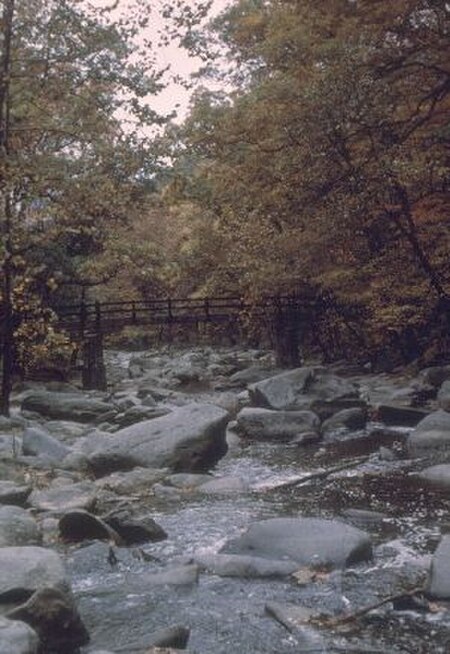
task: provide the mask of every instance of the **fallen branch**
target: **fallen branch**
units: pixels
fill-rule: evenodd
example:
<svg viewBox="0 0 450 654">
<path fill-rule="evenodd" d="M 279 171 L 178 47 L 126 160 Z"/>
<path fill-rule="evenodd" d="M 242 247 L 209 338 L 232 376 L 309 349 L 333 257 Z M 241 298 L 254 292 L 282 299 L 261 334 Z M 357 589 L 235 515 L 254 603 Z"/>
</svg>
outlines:
<svg viewBox="0 0 450 654">
<path fill-rule="evenodd" d="M 372 611 L 388 603 L 408 597 L 412 597 L 424 592 L 424 586 L 418 586 L 410 590 L 388 596 L 353 613 L 341 616 L 328 616 L 312 617 L 309 619 L 309 623 L 317 626 L 326 627 L 336 627 L 357 621 L 360 618 Z"/>
<path fill-rule="evenodd" d="M 281 483 L 275 486 L 268 488 L 266 492 L 270 491 L 295 487 L 309 482 L 316 479 L 324 478 L 336 472 L 356 467 L 370 459 L 370 454 L 339 465 L 320 471 L 303 476 L 290 481 Z"/>
</svg>

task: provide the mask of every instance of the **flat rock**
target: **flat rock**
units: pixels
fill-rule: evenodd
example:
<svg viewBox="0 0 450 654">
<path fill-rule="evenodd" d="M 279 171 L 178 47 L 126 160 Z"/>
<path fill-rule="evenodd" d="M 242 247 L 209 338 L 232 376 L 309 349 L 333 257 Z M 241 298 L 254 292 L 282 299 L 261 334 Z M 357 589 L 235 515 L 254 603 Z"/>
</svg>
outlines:
<svg viewBox="0 0 450 654">
<path fill-rule="evenodd" d="M 213 574 L 223 577 L 264 578 L 273 578 L 289 576 L 299 568 L 299 564 L 293 561 L 279 560 L 274 560 L 255 556 L 231 554 L 207 554 L 196 554 L 194 560 L 201 568 Z"/>
<path fill-rule="evenodd" d="M 448 451 L 450 448 L 450 414 L 441 409 L 430 414 L 418 423 L 416 427 L 407 439 L 407 451 L 410 456 L 426 456 L 441 451 Z"/>
<path fill-rule="evenodd" d="M 27 599 L 32 593 L 38 589 L 46 587 L 56 587 L 64 589 L 68 588 L 68 582 L 62 561 L 57 553 L 45 548 L 33 546 L 24 546 L 20 547 L 6 547 L 0 548 L 0 603 Z"/>
<path fill-rule="evenodd" d="M 24 506 L 32 490 L 32 486 L 18 484 L 12 481 L 0 481 L 0 505 L 11 505 Z"/>
<path fill-rule="evenodd" d="M 61 393 L 53 392 L 39 391 L 28 394 L 24 399 L 22 403 L 22 410 L 36 413 L 54 420 L 65 420 L 84 423 L 94 422 L 101 417 L 111 412 L 114 408 L 112 405 L 98 400 L 89 398 L 80 393 Z"/>
<path fill-rule="evenodd" d="M 58 486 L 43 490 L 36 490 L 32 492 L 29 498 L 30 505 L 41 511 L 64 512 L 75 509 L 82 509 L 89 510 L 93 508 L 96 500 L 97 489 L 94 483 L 89 481 L 81 481 L 83 482 L 74 483 L 63 486 Z"/>
<path fill-rule="evenodd" d="M 23 622 L 8 619 L 0 615 L 0 654 L 37 654 L 39 644 L 39 640 L 36 632 Z"/>
<path fill-rule="evenodd" d="M 158 468 L 168 467 L 175 472 L 203 472 L 216 463 L 227 452 L 226 437 L 226 426 L 229 420 L 229 414 L 224 410 L 208 404 L 191 404 L 174 410 L 171 414 L 149 421 L 145 421 L 121 430 L 103 441 L 99 448 L 90 455 L 89 462 L 98 476 L 117 470 L 124 470 L 139 466 Z"/>
<path fill-rule="evenodd" d="M 335 568 L 343 568 L 371 558 L 372 554 L 372 545 L 370 537 L 367 533 L 338 521 L 315 518 L 272 518 L 254 524 L 240 537 L 226 544 L 222 551 L 226 553 L 249 554 L 271 559 L 287 559 L 295 561 L 301 565 L 317 565 Z"/>
<path fill-rule="evenodd" d="M 0 547 L 26 545 L 39 545 L 42 539 L 40 530 L 34 518 L 24 509 L 16 506 L 0 506 Z"/>
<path fill-rule="evenodd" d="M 432 559 L 429 581 L 427 592 L 430 597 L 434 599 L 450 599 L 450 536 L 444 536 L 437 548 Z"/>
<path fill-rule="evenodd" d="M 311 411 L 277 411 L 268 409 L 247 407 L 241 410 L 236 417 L 237 423 L 237 432 L 248 438 L 259 440 L 290 440 L 294 439 L 304 432 L 318 431 L 320 426 L 320 420 L 318 416 Z"/>
</svg>

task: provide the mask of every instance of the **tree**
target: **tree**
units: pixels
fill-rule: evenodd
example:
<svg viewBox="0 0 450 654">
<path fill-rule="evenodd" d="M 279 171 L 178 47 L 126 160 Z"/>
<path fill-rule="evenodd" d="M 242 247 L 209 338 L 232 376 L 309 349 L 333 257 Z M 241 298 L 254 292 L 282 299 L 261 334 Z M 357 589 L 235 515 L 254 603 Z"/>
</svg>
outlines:
<svg viewBox="0 0 450 654">
<path fill-rule="evenodd" d="M 154 169 L 155 161 L 149 150 L 149 139 L 138 129 L 144 125 L 161 124 L 161 119 L 145 105 L 145 96 L 161 89 L 162 73 L 154 68 L 150 50 L 142 52 L 139 64 L 133 63 L 132 54 L 136 57 L 134 37 L 146 22 L 151 10 L 150 3 L 141 2 L 130 8 L 126 20 L 113 16 L 117 3 L 95 8 L 85 0 L 3 0 L 0 33 L 0 194 L 1 201 L 0 230 L 1 237 L 2 385 L 0 412 L 8 415 L 14 357 L 18 342 L 15 336 L 23 313 L 33 311 L 43 327 L 38 336 L 42 344 L 53 332 L 45 328 L 53 315 L 41 306 L 42 292 L 67 283 L 97 283 L 114 272 L 117 262 L 109 262 L 107 269 L 98 270 L 87 255 L 98 254 L 113 237 L 114 229 L 125 222 L 131 212 L 138 210 L 145 187 L 142 182 Z M 60 252 L 61 261 L 57 264 L 57 256 L 47 257 L 49 251 Z"/>
<path fill-rule="evenodd" d="M 245 293 L 294 289 L 301 282 L 337 295 L 343 302 L 363 302 L 370 320 L 363 326 L 373 344 L 381 342 L 386 326 L 401 330 L 424 322 L 437 304 L 448 301 L 449 288 L 448 233 L 448 117 L 450 84 L 448 27 L 449 7 L 443 0 L 403 0 L 397 3 L 335 0 L 325 2 L 278 0 L 267 2 L 245 0 L 237 3 L 214 24 L 237 64 L 232 78 L 236 86 L 229 102 L 218 107 L 208 94 L 197 101 L 186 124 L 187 147 L 201 160 L 204 193 L 196 200 L 213 212 L 222 231 L 228 258 L 226 264 Z"/>
</svg>

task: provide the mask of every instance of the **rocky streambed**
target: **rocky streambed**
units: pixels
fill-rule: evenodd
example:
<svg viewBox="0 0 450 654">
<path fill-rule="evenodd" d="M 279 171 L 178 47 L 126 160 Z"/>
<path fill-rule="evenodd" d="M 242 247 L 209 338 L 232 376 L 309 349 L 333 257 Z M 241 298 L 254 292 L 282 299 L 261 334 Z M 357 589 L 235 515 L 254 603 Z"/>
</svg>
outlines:
<svg viewBox="0 0 450 654">
<path fill-rule="evenodd" d="M 109 393 L 82 392 L 75 386 L 60 383 L 26 384 L 16 391 L 11 419 L 0 419 L 0 654 L 143 653 L 182 650 L 200 654 L 320 652 L 447 653 L 450 647 L 450 500 L 450 365 L 432 368 L 414 374 L 372 375 L 346 365 L 308 365 L 293 371 L 275 370 L 270 354 L 252 350 L 200 348 L 135 354 L 108 352 Z"/>
</svg>

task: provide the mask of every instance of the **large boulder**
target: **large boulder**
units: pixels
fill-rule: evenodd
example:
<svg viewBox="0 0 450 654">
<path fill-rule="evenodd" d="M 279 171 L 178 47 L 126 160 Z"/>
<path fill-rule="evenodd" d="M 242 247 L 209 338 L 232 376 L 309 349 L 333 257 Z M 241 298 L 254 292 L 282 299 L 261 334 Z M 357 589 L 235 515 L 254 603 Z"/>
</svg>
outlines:
<svg viewBox="0 0 450 654">
<path fill-rule="evenodd" d="M 372 555 L 372 546 L 370 537 L 367 533 L 338 521 L 315 518 L 272 518 L 254 524 L 240 537 L 226 544 L 222 551 L 226 553 L 247 554 L 273 559 L 287 559 L 295 561 L 301 565 L 315 565 L 340 568 L 370 559 Z"/>
<path fill-rule="evenodd" d="M 41 533 L 37 524 L 33 517 L 27 511 L 22 508 L 14 506 L 0 506 L 0 547 L 22 545 L 36 545 L 41 543 Z"/>
<path fill-rule="evenodd" d="M 246 437 L 258 440 L 290 440 L 305 432 L 318 431 L 320 426 L 320 420 L 316 414 L 311 411 L 276 411 L 268 409 L 247 407 L 241 410 L 237 416 L 237 431 Z"/>
<path fill-rule="evenodd" d="M 427 592 L 431 598 L 449 600 L 450 598 L 450 536 L 444 536 L 437 548 L 432 559 L 430 574 Z"/>
<path fill-rule="evenodd" d="M 276 410 L 312 410 L 319 414 L 323 420 L 339 410 L 361 405 L 357 387 L 349 381 L 329 373 L 323 368 L 303 367 L 283 373 L 249 386 L 250 399 L 253 405 Z"/>
<path fill-rule="evenodd" d="M 121 430 L 99 442 L 97 448 L 89 457 L 89 461 L 96 474 L 100 476 L 116 470 L 124 470 L 139 466 L 158 468 L 167 467 L 175 472 L 188 472 L 205 471 L 217 462 L 227 451 L 226 438 L 226 427 L 230 415 L 221 408 L 207 404 L 189 404 L 174 411 L 169 415 L 149 421 L 142 422 Z"/>
<path fill-rule="evenodd" d="M 22 547 L 6 547 L 0 548 L 0 603 L 25 600 L 38 589 L 46 587 L 56 587 L 64 590 L 69 588 L 68 582 L 62 561 L 56 552 L 40 547 L 30 546 Z"/>
<path fill-rule="evenodd" d="M 442 451 L 448 451 L 450 448 L 450 413 L 441 409 L 430 414 L 421 421 L 409 436 L 407 440 L 407 448 L 409 456 L 421 456 L 432 455 L 437 452 Z"/>
<path fill-rule="evenodd" d="M 51 419 L 58 420 L 66 420 L 84 423 L 94 422 L 114 410 L 113 406 L 105 402 L 86 397 L 80 393 L 63 393 L 43 391 L 29 393 L 22 402 L 22 410 L 36 413 Z"/>
<path fill-rule="evenodd" d="M 39 640 L 37 634 L 26 624 L 20 621 L 10 620 L 0 615 L 0 654 L 37 654 L 38 650 Z"/>
<path fill-rule="evenodd" d="M 314 369 L 310 367 L 303 367 L 276 375 L 250 385 L 249 388 L 250 398 L 253 405 L 278 410 L 297 408 L 299 399 L 303 396 L 313 379 L 314 373 Z"/>
</svg>

